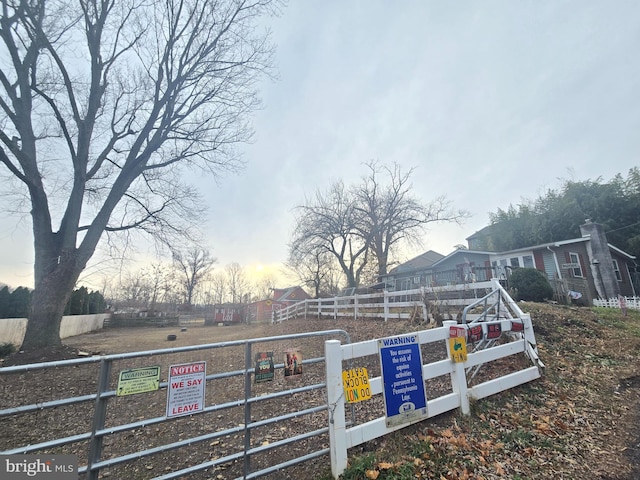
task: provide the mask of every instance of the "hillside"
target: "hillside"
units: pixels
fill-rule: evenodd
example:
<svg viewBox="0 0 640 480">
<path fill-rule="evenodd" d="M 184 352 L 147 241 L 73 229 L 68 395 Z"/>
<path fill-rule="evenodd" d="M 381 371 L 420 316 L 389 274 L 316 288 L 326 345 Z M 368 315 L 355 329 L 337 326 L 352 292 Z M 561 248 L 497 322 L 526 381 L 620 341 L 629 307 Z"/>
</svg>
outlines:
<svg viewBox="0 0 640 480">
<path fill-rule="evenodd" d="M 640 312 L 630 311 L 625 318 L 619 310 L 593 309 L 525 303 L 520 308 L 531 313 L 542 360 L 546 366 L 545 376 L 537 381 L 474 404 L 470 418 L 454 414 L 416 425 L 367 445 L 360 454 L 355 451 L 343 479 L 442 479 L 453 480 L 506 478 L 511 479 L 573 479 L 628 480 L 640 478 L 640 359 Z"/>
<path fill-rule="evenodd" d="M 521 479 L 629 480 L 640 478 L 640 359 L 640 312 L 630 311 L 626 318 L 618 310 L 594 309 L 523 303 L 521 309 L 531 314 L 542 360 L 546 366 L 545 376 L 531 383 L 474 403 L 469 418 L 454 412 L 429 419 L 350 450 L 350 466 L 342 479 L 435 479 L 440 480 Z M 276 325 L 244 325 L 231 328 L 203 327 L 179 331 L 174 346 L 338 328 L 349 332 L 353 342 L 414 331 L 419 327 L 409 322 L 383 322 L 342 319 L 313 321 L 301 319 Z M 166 347 L 168 328 L 111 329 L 66 339 L 66 347 L 59 351 L 39 352 L 37 358 L 18 354 L 9 357 L 4 365 L 76 357 L 76 350 L 106 354 Z M 59 390 L 70 382 L 87 393 L 95 391 L 95 373 L 91 369 L 75 368 L 71 371 L 56 369 L 34 378 L 35 373 L 20 376 L 12 382 L 0 382 L 1 403 L 6 407 L 28 403 L 27 393 L 40 394 Z M 65 434 L 84 431 L 78 409 L 51 411 L 55 418 L 45 422 L 45 410 L 33 418 L 20 416 L 4 420 L 0 449 L 41 441 L 31 420 L 47 432 L 58 425 Z M 110 478 L 153 478 L 171 463 L 192 461 L 179 450 L 172 454 L 126 466 L 125 477 L 114 471 Z M 325 480 L 331 479 L 328 456 L 274 474 L 266 478 L 311 478 Z M 180 435 L 197 434 L 209 426 L 195 420 L 180 424 Z M 192 478 L 237 478 L 237 473 L 232 465 L 216 471 L 213 477 L 206 472 Z M 296 342 L 311 357 L 322 352 L 322 337 L 314 343 Z M 299 406 L 297 397 L 279 401 L 278 410 L 292 411 Z M 268 464 L 279 463 L 288 452 L 277 449 L 269 453 Z M 119 415 L 139 416 L 136 401 L 129 412 L 121 401 L 118 405 Z M 322 382 L 322 368 L 313 374 L 310 365 L 305 375 L 310 383 Z M 236 445 L 230 440 L 223 445 L 215 445 L 217 454 L 232 452 Z M 167 432 L 154 428 L 150 442 L 165 433 L 172 439 L 175 433 L 167 423 Z M 164 393 L 158 392 L 159 397 L 157 409 L 164 409 Z M 112 442 L 107 448 L 130 448 L 125 444 Z M 145 436 L 132 436 L 136 449 Z M 227 364 L 236 360 L 230 353 L 223 358 Z M 326 417 L 320 414 L 318 428 L 326 424 Z M 210 455 L 208 442 L 201 446 L 205 455 Z M 285 428 L 292 434 L 295 427 L 290 421 Z M 305 446 L 300 444 L 300 453 L 306 453 Z"/>
</svg>

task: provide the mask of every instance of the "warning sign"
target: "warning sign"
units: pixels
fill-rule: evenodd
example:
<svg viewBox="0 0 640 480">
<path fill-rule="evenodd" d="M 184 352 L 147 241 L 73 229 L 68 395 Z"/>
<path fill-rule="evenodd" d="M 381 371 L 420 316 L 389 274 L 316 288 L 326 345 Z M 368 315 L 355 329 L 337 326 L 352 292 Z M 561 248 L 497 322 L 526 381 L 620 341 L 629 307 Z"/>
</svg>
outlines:
<svg viewBox="0 0 640 480">
<path fill-rule="evenodd" d="M 500 337 L 502 333 L 501 325 L 499 323 L 496 323 L 492 324 L 487 324 L 487 339 L 496 339 Z"/>
<path fill-rule="evenodd" d="M 206 374 L 206 362 L 202 361 L 188 364 L 175 365 L 170 367 L 168 383 L 167 408 L 166 413 L 166 417 L 173 417 L 192 414 L 204 410 Z"/>
<path fill-rule="evenodd" d="M 361 401 L 370 399 L 372 396 L 366 367 L 347 370 L 342 372 L 343 384 L 346 399 L 348 403 L 356 403 Z"/>
<path fill-rule="evenodd" d="M 381 364 L 383 387 L 383 395 L 385 403 L 387 427 L 408 423 L 427 416 L 427 401 L 422 371 L 422 357 L 417 334 L 408 334 L 400 336 L 386 338 L 378 340 L 379 353 Z"/>
<path fill-rule="evenodd" d="M 153 366 L 147 367 L 124 370 L 120 372 L 116 394 L 118 396 L 122 396 L 159 390 L 160 374 L 160 366 Z"/>
<path fill-rule="evenodd" d="M 454 337 L 449 339 L 450 354 L 453 362 L 460 363 L 467 361 L 467 354 L 466 339 L 463 337 Z"/>
</svg>

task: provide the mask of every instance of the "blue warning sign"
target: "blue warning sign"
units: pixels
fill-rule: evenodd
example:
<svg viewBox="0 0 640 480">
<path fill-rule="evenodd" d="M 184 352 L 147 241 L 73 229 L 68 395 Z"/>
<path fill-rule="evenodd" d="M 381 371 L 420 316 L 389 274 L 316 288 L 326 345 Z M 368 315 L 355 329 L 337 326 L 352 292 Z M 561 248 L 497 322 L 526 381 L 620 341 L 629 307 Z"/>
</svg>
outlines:
<svg viewBox="0 0 640 480">
<path fill-rule="evenodd" d="M 386 338 L 378 340 L 379 352 L 380 356 L 387 426 L 393 426 L 414 421 L 427 416 L 427 401 L 422 372 L 422 358 L 417 333 Z"/>
</svg>

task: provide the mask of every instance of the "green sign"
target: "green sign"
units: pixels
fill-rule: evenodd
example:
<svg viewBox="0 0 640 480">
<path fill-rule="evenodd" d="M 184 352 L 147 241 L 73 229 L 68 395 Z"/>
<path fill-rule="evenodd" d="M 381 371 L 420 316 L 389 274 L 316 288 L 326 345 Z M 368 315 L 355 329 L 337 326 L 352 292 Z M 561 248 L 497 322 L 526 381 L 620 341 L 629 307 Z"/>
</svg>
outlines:
<svg viewBox="0 0 640 480">
<path fill-rule="evenodd" d="M 261 383 L 271 381 L 274 379 L 274 371 L 273 352 L 260 352 L 255 354 L 255 368 L 254 372 L 255 383 Z"/>
<path fill-rule="evenodd" d="M 117 396 L 122 396 L 159 390 L 160 374 L 160 366 L 152 366 L 120 371 L 117 392 Z"/>
</svg>

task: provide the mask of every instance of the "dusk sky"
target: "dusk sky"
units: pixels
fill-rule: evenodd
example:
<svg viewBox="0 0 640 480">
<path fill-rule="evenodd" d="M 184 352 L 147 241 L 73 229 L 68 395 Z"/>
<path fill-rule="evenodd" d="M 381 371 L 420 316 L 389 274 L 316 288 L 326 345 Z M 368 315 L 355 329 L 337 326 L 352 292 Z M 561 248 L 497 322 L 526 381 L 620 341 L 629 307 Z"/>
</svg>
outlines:
<svg viewBox="0 0 640 480">
<path fill-rule="evenodd" d="M 547 189 L 560 187 L 563 179 L 581 180 L 612 177 L 639 164 L 640 141 L 640 2 L 634 1 L 402 1 L 329 1 L 292 0 L 279 17 L 269 20 L 276 49 L 277 80 L 265 79 L 260 89 L 264 107 L 254 115 L 255 142 L 242 148 L 246 168 L 238 174 L 224 177 L 220 182 L 193 177 L 209 208 L 204 243 L 218 260 L 217 269 L 235 261 L 253 271 L 260 264 L 272 270 L 285 261 L 293 227 L 293 209 L 318 189 L 323 190 L 340 178 L 347 184 L 357 182 L 365 172 L 362 164 L 371 160 L 416 169 L 412 178 L 413 192 L 426 202 L 444 194 L 456 209 L 466 209 L 472 215 L 462 226 L 431 224 L 421 250 L 405 251 L 403 260 L 430 248 L 446 255 L 471 234 L 488 224 L 490 212 L 543 195 Z M 32 286 L 33 244 L 29 219 L 4 214 L 0 218 L 0 282 L 14 286 Z"/>
</svg>

